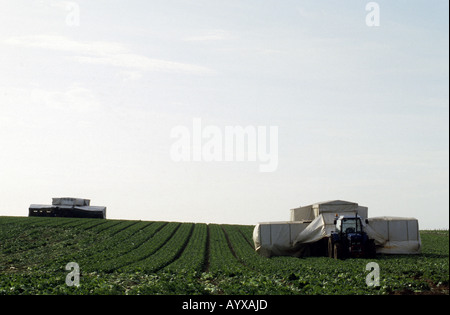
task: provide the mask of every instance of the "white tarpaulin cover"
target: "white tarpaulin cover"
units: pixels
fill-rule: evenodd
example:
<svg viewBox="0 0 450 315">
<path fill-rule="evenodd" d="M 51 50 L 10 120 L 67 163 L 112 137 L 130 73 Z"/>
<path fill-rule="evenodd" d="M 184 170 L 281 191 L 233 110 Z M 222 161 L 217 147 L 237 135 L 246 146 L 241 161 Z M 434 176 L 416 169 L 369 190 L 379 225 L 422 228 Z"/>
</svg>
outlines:
<svg viewBox="0 0 450 315">
<path fill-rule="evenodd" d="M 323 216 L 319 215 L 316 219 L 309 224 L 302 232 L 298 234 L 294 241 L 293 245 L 302 244 L 312 243 L 318 241 L 323 238 L 327 236 L 326 227 L 325 221 Z"/>
<path fill-rule="evenodd" d="M 290 255 L 295 255 L 293 245 L 295 238 L 308 226 L 310 221 L 304 222 L 276 222 L 260 223 L 256 225 L 253 234 L 253 239 L 256 251 L 261 255 L 266 257 Z"/>
<path fill-rule="evenodd" d="M 364 221 L 368 216 L 368 208 L 363 206 L 359 206 L 357 203 L 339 200 L 329 201 L 321 202 L 314 204 L 297 208 L 291 209 L 291 221 L 313 220 L 319 216 L 319 215 L 328 213 L 333 214 L 340 214 L 344 213 L 349 214 L 358 214 Z"/>
<path fill-rule="evenodd" d="M 273 222 L 256 224 L 253 236 L 256 251 L 266 257 L 288 255 L 300 257 L 304 245 L 315 243 L 330 235 L 335 229 L 334 221 L 337 215 L 360 215 L 364 230 L 368 235 L 370 239 L 374 239 L 377 249 L 377 253 L 390 254 L 418 254 L 421 250 L 421 243 L 418 222 L 416 218 L 383 217 L 369 218 L 366 225 L 367 207 L 361 207 L 354 203 L 338 201 L 332 201 L 295 209 L 297 218 L 302 216 L 304 221 L 292 222 Z"/>
<path fill-rule="evenodd" d="M 68 197 L 64 197 L 62 198 L 52 198 L 52 205 L 71 206 L 90 206 L 90 201 L 89 199 L 73 198 Z"/>
<path fill-rule="evenodd" d="M 377 246 L 377 253 L 392 254 L 419 254 L 421 251 L 421 242 L 419 230 L 418 220 L 414 218 L 394 217 L 388 217 L 376 217 L 368 219 L 369 223 L 365 227 L 369 237 L 374 239 Z"/>
</svg>

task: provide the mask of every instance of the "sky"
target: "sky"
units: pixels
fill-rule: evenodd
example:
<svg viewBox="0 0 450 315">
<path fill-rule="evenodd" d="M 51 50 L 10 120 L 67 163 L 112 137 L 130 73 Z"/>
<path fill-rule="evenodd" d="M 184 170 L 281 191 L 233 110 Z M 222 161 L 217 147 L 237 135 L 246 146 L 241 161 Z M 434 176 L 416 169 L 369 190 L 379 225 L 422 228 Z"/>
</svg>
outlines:
<svg viewBox="0 0 450 315">
<path fill-rule="evenodd" d="M 416 217 L 421 229 L 449 228 L 449 4 L 447 0 L 320 1 L 312 0 L 154 0 L 148 1 L 126 0 L 69 1 L 49 0 L 0 0 L 0 216 L 27 216 L 29 204 L 51 204 L 51 197 L 74 197 L 91 199 L 91 205 L 107 206 L 107 218 L 116 219 L 243 224 L 289 220 L 290 209 L 327 200 L 347 200 L 369 207 L 369 217 L 386 216 Z M 231 137 L 226 128 L 249 131 L 242 158 L 224 144 Z M 273 163 L 271 171 L 261 171 L 269 155 Z M 174 152 L 185 152 L 185 160 L 174 157 Z"/>
</svg>

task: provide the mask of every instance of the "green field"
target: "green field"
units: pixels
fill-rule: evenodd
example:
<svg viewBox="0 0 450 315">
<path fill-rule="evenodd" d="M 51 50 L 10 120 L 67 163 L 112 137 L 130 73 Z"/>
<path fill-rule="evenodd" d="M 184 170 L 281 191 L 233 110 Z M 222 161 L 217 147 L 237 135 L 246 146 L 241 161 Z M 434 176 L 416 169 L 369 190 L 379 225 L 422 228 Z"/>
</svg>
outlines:
<svg viewBox="0 0 450 315">
<path fill-rule="evenodd" d="M 35 294 L 192 294 L 209 295 L 224 294 L 228 295 L 369 294 L 448 294 L 449 276 L 449 231 L 421 231 L 423 253 L 419 255 L 379 255 L 373 260 L 359 259 L 335 260 L 324 257 L 297 258 L 289 257 L 264 258 L 255 253 L 252 240 L 253 226 L 115 220 L 23 217 L 0 217 L 0 295 Z M 376 287 L 366 285 L 366 264 L 372 261 L 378 263 L 380 270 L 380 285 Z M 80 269 L 79 286 L 68 286 L 65 281 L 71 271 L 64 268 L 70 262 L 76 262 Z"/>
</svg>

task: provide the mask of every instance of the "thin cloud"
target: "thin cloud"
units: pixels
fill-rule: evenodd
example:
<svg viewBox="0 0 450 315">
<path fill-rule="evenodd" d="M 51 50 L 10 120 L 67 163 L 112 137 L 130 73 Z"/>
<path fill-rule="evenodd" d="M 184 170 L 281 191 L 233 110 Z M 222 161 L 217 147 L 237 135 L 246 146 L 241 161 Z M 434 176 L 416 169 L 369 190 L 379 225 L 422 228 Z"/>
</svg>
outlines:
<svg viewBox="0 0 450 315">
<path fill-rule="evenodd" d="M 42 113 L 50 113 L 55 114 L 59 113 L 80 114 L 90 114 L 102 110 L 103 106 L 95 93 L 91 90 L 81 85 L 75 84 L 61 90 L 51 90 L 38 87 L 34 87 L 30 89 L 24 88 L 4 87 L 0 87 L 0 104 L 2 104 L 2 114 L 7 116 L 13 114 L 20 118 L 21 120 L 27 117 L 33 119 L 38 116 L 43 117 Z M 51 115 L 47 116 L 47 119 L 53 119 Z"/>
<path fill-rule="evenodd" d="M 174 72 L 181 72 L 195 74 L 209 74 L 213 73 L 210 69 L 195 65 L 150 58 L 140 55 L 129 53 L 119 54 L 100 56 L 77 56 L 73 59 L 81 63 L 90 64 L 96 64 L 103 65 L 147 71 Z"/>
<path fill-rule="evenodd" d="M 69 52 L 73 54 L 72 59 L 80 63 L 87 64 L 94 64 L 124 68 L 145 71 L 178 72 L 200 75 L 211 74 L 215 72 L 207 67 L 191 64 L 157 59 L 134 53 L 120 43 L 99 41 L 87 42 L 76 41 L 63 36 L 55 35 L 35 35 L 31 36 L 12 37 L 3 41 L 4 44 L 14 46 L 32 48 L 52 50 L 56 51 Z"/>
<path fill-rule="evenodd" d="M 50 50 L 70 52 L 75 54 L 92 55 L 107 55 L 121 53 L 125 52 L 127 50 L 121 44 L 110 42 L 97 41 L 95 42 L 83 42 L 72 40 L 66 37 L 57 35 L 34 35 L 28 36 L 12 37 L 4 40 L 3 43 L 9 45 L 32 48 L 46 49 Z"/>
<path fill-rule="evenodd" d="M 228 32 L 224 30 L 211 30 L 206 33 L 201 35 L 191 36 L 184 38 L 184 41 L 211 41 L 228 40 L 233 38 L 233 36 Z"/>
</svg>

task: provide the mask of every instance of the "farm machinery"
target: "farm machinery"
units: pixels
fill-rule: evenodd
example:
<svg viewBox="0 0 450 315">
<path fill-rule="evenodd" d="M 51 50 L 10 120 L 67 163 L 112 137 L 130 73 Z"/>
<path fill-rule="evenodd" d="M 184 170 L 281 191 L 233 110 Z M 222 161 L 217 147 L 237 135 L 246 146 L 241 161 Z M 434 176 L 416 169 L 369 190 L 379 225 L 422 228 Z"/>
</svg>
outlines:
<svg viewBox="0 0 450 315">
<path fill-rule="evenodd" d="M 290 221 L 266 222 L 257 223 L 253 232 L 253 238 L 255 249 L 263 257 L 282 256 L 306 257 L 311 256 L 326 256 L 341 259 L 354 257 L 373 258 L 377 254 L 419 254 L 421 250 L 421 243 L 418 220 L 414 218 L 396 217 L 392 216 L 368 217 L 368 208 L 353 202 L 338 200 L 332 200 L 299 207 L 292 209 Z"/>
<path fill-rule="evenodd" d="M 31 204 L 29 208 L 29 216 L 52 217 L 63 217 L 86 218 L 97 218 L 106 219 L 106 207 L 102 206 L 90 206 L 90 200 L 78 198 L 65 197 L 63 198 L 52 198 L 52 205 Z"/>
<path fill-rule="evenodd" d="M 330 236 L 328 239 L 328 256 L 336 259 L 355 258 L 374 258 L 376 254 L 376 249 L 374 240 L 370 238 L 366 232 L 363 229 L 362 219 L 358 215 L 354 216 L 347 216 L 343 215 L 334 220 L 334 223 L 336 230 L 331 232 Z"/>
</svg>

